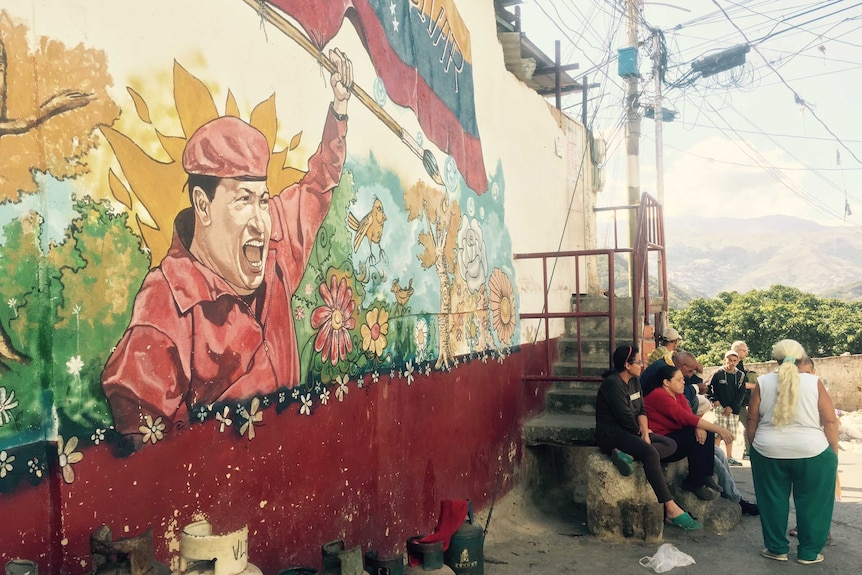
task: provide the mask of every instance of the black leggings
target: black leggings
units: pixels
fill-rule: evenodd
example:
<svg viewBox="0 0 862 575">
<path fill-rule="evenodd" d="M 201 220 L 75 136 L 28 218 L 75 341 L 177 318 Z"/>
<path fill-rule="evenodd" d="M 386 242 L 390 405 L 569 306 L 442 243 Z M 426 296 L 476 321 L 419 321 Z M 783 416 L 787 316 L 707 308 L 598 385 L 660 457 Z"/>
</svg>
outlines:
<svg viewBox="0 0 862 575">
<path fill-rule="evenodd" d="M 688 477 L 686 481 L 696 486 L 702 485 L 707 478 L 712 476 L 714 472 L 714 446 L 715 436 L 713 432 L 707 432 L 707 437 L 703 445 L 697 441 L 694 427 L 688 426 L 680 430 L 671 432 L 667 436 L 676 442 L 676 451 L 669 456 L 661 459 L 665 462 L 674 462 L 688 457 Z"/>
<path fill-rule="evenodd" d="M 615 448 L 631 456 L 636 460 L 642 462 L 646 478 L 655 492 L 659 502 L 663 504 L 672 500 L 661 465 L 663 459 L 670 456 L 676 452 L 677 446 L 673 439 L 661 435 L 650 433 L 650 439 L 651 443 L 647 443 L 638 436 L 630 433 L 620 433 L 614 438 L 601 438 L 597 441 L 600 448 L 604 453 L 609 454 Z"/>
</svg>

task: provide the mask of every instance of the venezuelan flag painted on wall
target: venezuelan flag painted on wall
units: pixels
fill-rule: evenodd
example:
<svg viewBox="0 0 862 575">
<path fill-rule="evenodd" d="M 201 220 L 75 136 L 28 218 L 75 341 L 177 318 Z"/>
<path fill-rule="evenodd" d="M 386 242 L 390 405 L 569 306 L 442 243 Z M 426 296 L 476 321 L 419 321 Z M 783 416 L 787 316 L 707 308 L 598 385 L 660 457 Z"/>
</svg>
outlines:
<svg viewBox="0 0 862 575">
<path fill-rule="evenodd" d="M 269 0 L 271 4 L 297 21 L 317 48 L 322 49 L 335 35 L 346 18 L 354 25 L 364 44 L 391 100 L 398 105 L 413 109 L 427 138 L 451 156 L 471 189 L 481 194 L 488 188 L 475 111 L 470 35 L 455 6 L 454 0 Z"/>
</svg>

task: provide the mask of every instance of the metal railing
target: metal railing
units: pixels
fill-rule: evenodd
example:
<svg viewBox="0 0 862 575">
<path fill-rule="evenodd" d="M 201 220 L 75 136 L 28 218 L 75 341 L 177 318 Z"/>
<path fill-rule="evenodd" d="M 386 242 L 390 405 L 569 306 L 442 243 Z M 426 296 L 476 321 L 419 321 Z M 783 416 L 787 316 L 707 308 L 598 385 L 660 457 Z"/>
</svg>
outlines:
<svg viewBox="0 0 862 575">
<path fill-rule="evenodd" d="M 575 375 L 561 375 L 553 373 L 553 363 L 555 359 L 555 348 L 548 343 L 544 369 L 538 374 L 524 374 L 524 381 L 598 381 L 600 377 L 583 373 L 582 322 L 583 318 L 607 318 L 609 349 L 614 350 L 616 343 L 616 319 L 620 314 L 632 317 L 632 341 L 640 343 L 644 325 L 649 324 L 649 312 L 658 306 L 658 310 L 653 312 L 653 325 L 662 326 L 668 310 L 663 216 L 661 204 L 644 192 L 638 205 L 599 208 L 595 211 L 612 211 L 614 223 L 614 248 L 603 249 L 515 254 L 514 260 L 540 260 L 542 269 L 542 311 L 519 313 L 520 320 L 539 319 L 544 327 L 545 342 L 551 342 L 550 320 L 574 318 L 574 335 L 577 342 L 577 366 Z M 607 268 L 607 283 L 601 291 L 608 298 L 607 310 L 585 311 L 581 309 L 582 294 L 586 294 L 587 278 L 581 277 L 581 258 L 595 258 L 597 265 L 603 257 Z M 549 309 L 549 295 L 552 278 L 549 274 L 549 261 L 553 270 L 560 260 L 574 258 L 573 310 L 557 311 Z M 626 255 L 629 259 L 632 303 L 631 309 L 617 310 L 616 302 L 615 267 L 617 258 Z M 617 215 L 626 210 L 636 210 L 636 227 L 634 247 L 619 247 Z M 653 255 L 657 258 L 656 295 L 651 297 L 650 282 L 650 260 Z"/>
</svg>

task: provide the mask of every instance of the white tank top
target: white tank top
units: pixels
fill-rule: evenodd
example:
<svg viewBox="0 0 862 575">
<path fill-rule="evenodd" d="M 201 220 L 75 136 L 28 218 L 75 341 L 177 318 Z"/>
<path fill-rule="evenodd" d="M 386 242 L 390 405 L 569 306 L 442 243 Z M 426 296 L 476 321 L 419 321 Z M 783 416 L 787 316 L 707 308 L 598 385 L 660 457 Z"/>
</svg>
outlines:
<svg viewBox="0 0 862 575">
<path fill-rule="evenodd" d="M 752 446 L 763 456 L 775 459 L 801 459 L 817 456 L 830 446 L 821 425 L 818 404 L 818 376 L 810 374 L 800 374 L 800 382 L 796 409 L 792 422 L 780 427 L 773 426 L 772 419 L 777 395 L 778 373 L 774 372 L 758 377 L 761 401 L 759 409 L 760 418 Z"/>
</svg>

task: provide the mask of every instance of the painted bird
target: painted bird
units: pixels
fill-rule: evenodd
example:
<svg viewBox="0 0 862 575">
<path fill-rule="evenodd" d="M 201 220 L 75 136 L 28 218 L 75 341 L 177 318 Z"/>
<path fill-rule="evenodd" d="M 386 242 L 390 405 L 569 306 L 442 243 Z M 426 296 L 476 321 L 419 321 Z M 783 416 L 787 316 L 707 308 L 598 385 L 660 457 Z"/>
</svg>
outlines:
<svg viewBox="0 0 862 575">
<path fill-rule="evenodd" d="M 415 289 L 411 287 L 413 279 L 411 276 L 407 288 L 401 288 L 398 279 L 393 279 L 391 290 L 395 295 L 396 301 L 399 305 L 404 306 L 413 294 Z"/>
<path fill-rule="evenodd" d="M 382 237 L 384 223 L 387 218 L 384 212 L 382 202 L 375 197 L 371 211 L 359 221 L 352 213 L 348 213 L 347 222 L 349 228 L 355 232 L 353 245 L 354 252 L 358 252 L 359 247 L 363 239 L 367 237 L 372 261 L 375 261 L 373 254 L 372 244 L 377 244 L 379 252 L 378 258 L 383 258 L 384 252 L 380 246 L 380 242 Z"/>
</svg>

